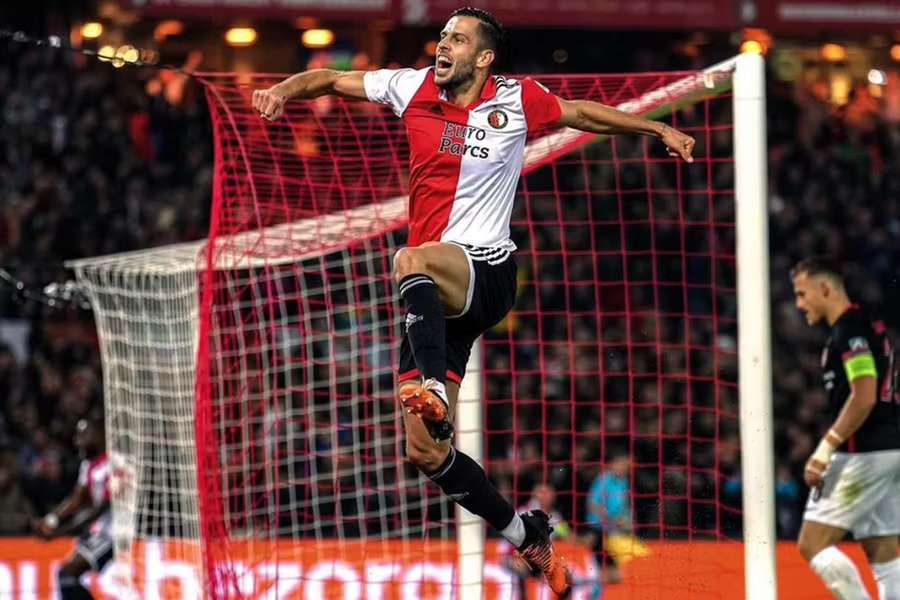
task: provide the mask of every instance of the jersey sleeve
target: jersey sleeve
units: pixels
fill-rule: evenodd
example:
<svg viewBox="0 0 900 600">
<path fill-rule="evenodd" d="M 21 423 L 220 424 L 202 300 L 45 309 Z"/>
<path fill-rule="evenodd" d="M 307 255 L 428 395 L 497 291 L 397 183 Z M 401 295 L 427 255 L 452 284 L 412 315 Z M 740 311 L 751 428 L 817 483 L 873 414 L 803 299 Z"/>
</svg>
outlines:
<svg viewBox="0 0 900 600">
<path fill-rule="evenodd" d="M 83 460 L 80 464 L 78 477 L 77 481 L 77 485 L 81 487 L 88 487 L 88 478 L 90 467 L 89 461 Z"/>
<path fill-rule="evenodd" d="M 523 110 L 529 133 L 555 123 L 560 119 L 562 111 L 557 97 L 541 84 L 531 78 L 526 78 L 521 81 Z"/>
<path fill-rule="evenodd" d="M 364 76 L 364 87 L 368 100 L 389 106 L 397 116 L 401 116 L 406 109 L 415 94 L 421 86 L 429 70 L 425 69 L 417 70 L 409 68 L 396 70 L 384 69 L 366 72 Z"/>
<path fill-rule="evenodd" d="M 860 377 L 869 376 L 877 377 L 877 367 L 866 332 L 854 328 L 848 331 L 842 331 L 838 340 L 839 348 L 841 352 L 842 362 L 848 382 L 852 382 Z"/>
</svg>

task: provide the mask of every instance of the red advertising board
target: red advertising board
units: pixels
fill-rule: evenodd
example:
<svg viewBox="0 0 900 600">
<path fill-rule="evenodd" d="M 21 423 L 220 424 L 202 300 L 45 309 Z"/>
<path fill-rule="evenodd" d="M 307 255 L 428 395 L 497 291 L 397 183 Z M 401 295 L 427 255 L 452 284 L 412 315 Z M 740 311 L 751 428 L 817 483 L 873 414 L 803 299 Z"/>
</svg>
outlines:
<svg viewBox="0 0 900 600">
<path fill-rule="evenodd" d="M 453 593 L 456 548 L 452 542 L 415 540 L 403 541 L 339 541 L 302 544 L 286 541 L 247 541 L 231 543 L 231 555 L 236 557 L 242 589 L 254 591 L 240 596 L 246 600 L 280 599 L 287 600 L 447 600 L 459 597 Z M 737 600 L 744 598 L 743 545 L 736 542 L 649 542 L 649 556 L 632 560 L 623 567 L 624 583 L 606 588 L 603 600 L 695 600 L 702 598 Z M 122 570 L 111 566 L 99 577 L 89 576 L 87 582 L 98 600 L 201 600 L 201 575 L 185 556 L 196 556 L 196 548 L 184 543 L 145 542 L 134 547 L 136 592 L 130 592 L 118 577 Z M 73 550 L 72 540 L 59 540 L 47 543 L 30 538 L 0 538 L 0 600 L 49 600 L 55 597 L 54 569 Z M 830 595 L 802 558 L 794 542 L 779 542 L 777 550 L 778 596 L 792 600 L 820 600 Z M 497 542 L 488 542 L 484 575 L 486 600 L 511 600 L 518 597 L 512 574 L 503 566 L 503 551 Z M 590 583 L 596 575 L 591 557 L 584 546 L 562 545 L 579 583 L 572 600 L 593 598 Z M 860 548 L 854 543 L 841 546 L 857 565 L 871 594 L 876 595 L 872 573 Z M 528 599 L 535 600 L 549 598 L 534 581 L 530 583 Z M 239 561 L 252 551 L 270 556 L 266 561 Z"/>
<path fill-rule="evenodd" d="M 671 29 L 727 29 L 736 26 L 734 2 L 730 0 L 558 0 L 552 3 L 545 0 L 482 0 L 474 4 L 492 12 L 507 26 L 557 27 L 579 27 L 613 29 Z M 449 13 L 460 6 L 460 2 L 453 0 L 429 0 L 429 19 L 436 24 L 444 21 Z"/>
<path fill-rule="evenodd" d="M 809 27 L 814 27 L 818 30 L 844 31 L 849 29 L 878 30 L 889 32 L 900 27 L 900 1 L 896 0 L 756 0 L 758 15 L 757 23 L 761 26 L 776 31 L 797 32 L 810 31 Z"/>
</svg>

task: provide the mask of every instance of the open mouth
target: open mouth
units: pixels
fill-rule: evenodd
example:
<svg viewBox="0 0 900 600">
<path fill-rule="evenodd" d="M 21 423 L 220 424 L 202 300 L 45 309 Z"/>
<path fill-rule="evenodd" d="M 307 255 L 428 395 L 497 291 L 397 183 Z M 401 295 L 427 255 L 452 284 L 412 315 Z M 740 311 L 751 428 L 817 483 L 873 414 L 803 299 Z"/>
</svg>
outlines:
<svg viewBox="0 0 900 600">
<path fill-rule="evenodd" d="M 435 65 L 437 74 L 441 75 L 445 74 L 449 71 L 453 64 L 452 60 L 448 57 L 444 56 L 437 56 Z"/>
</svg>

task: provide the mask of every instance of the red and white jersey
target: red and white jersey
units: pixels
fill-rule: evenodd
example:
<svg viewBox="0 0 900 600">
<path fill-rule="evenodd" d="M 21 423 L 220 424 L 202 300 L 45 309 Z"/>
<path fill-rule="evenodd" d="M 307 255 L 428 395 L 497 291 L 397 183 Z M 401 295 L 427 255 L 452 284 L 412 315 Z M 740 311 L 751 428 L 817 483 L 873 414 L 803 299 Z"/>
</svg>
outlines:
<svg viewBox="0 0 900 600">
<path fill-rule="evenodd" d="M 109 486 L 111 470 L 107 454 L 104 453 L 92 459 L 86 459 L 81 462 L 78 479 L 78 485 L 86 488 L 93 506 L 97 507 L 110 500 L 110 490 Z M 92 532 L 108 530 L 111 524 L 111 513 L 107 509 L 90 528 Z"/>
<path fill-rule="evenodd" d="M 435 85 L 433 68 L 420 69 L 380 70 L 367 72 L 363 79 L 368 100 L 388 105 L 405 122 L 410 148 L 409 246 L 416 246 L 429 241 L 445 241 L 496 250 L 483 254 L 486 258 L 513 251 L 515 247 L 509 236 L 509 228 L 517 184 L 521 173 L 527 133 L 558 121 L 561 111 L 557 99 L 545 88 L 529 78 L 516 80 L 494 75 L 487 80 L 479 100 L 463 109 L 447 101 L 445 92 Z"/>
</svg>

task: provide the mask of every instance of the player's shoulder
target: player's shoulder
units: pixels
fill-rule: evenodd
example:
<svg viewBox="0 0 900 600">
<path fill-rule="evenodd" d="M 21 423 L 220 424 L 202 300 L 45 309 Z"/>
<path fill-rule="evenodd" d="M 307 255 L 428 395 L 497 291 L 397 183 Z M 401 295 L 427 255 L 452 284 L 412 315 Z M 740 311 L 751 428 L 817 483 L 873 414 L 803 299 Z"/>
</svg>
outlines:
<svg viewBox="0 0 900 600">
<path fill-rule="evenodd" d="M 550 89 L 545 84 L 530 76 L 525 76 L 520 78 L 510 77 L 502 75 L 494 75 L 493 77 L 498 90 L 503 89 L 521 91 L 526 93 L 534 91 L 539 91 L 545 93 L 552 93 Z"/>
<path fill-rule="evenodd" d="M 398 85 L 407 84 L 414 82 L 420 83 L 427 78 L 433 67 L 414 68 L 412 67 L 400 67 L 396 68 L 384 68 L 364 72 L 364 78 L 367 82 Z"/>
<path fill-rule="evenodd" d="M 498 89 L 515 89 L 521 87 L 521 80 L 516 78 L 510 77 L 503 75 L 492 75 L 494 83 Z"/>
<path fill-rule="evenodd" d="M 859 346 L 868 346 L 868 340 L 876 334 L 872 319 L 866 310 L 858 305 L 854 305 L 839 319 L 835 325 L 832 338 L 840 345 Z"/>
<path fill-rule="evenodd" d="M 423 75 L 433 70 L 432 65 L 420 68 L 412 67 L 389 67 L 366 71 L 367 74 L 408 75 L 412 75 L 416 74 Z"/>
</svg>

